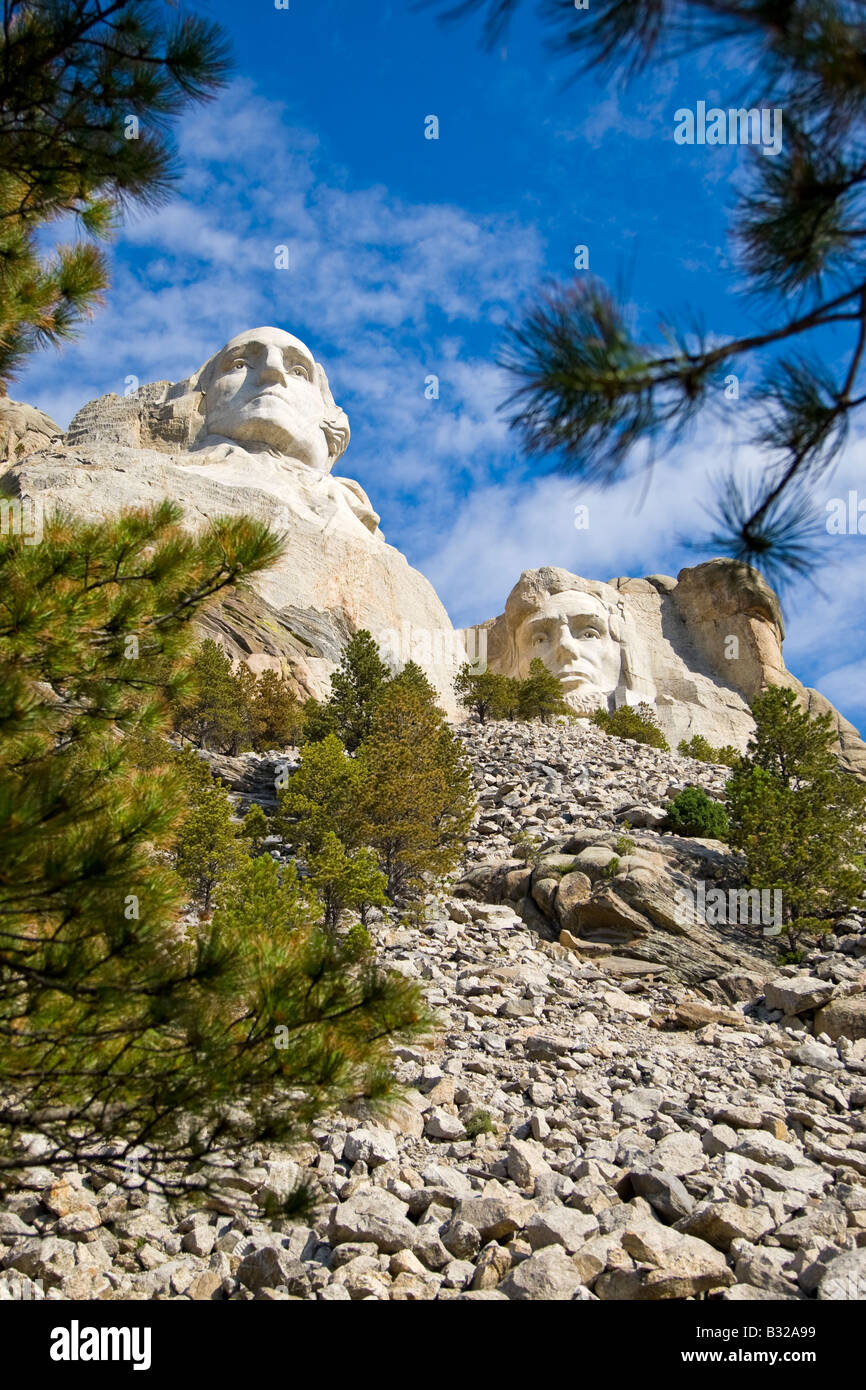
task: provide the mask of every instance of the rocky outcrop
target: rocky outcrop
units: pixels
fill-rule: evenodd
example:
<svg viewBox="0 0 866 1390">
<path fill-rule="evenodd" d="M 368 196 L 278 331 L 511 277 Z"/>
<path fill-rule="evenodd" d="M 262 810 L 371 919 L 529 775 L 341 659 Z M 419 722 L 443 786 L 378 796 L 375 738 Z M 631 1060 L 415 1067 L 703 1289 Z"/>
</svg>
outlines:
<svg viewBox="0 0 866 1390">
<path fill-rule="evenodd" d="M 552 567 L 525 572 L 509 596 L 504 614 L 476 627 L 473 639 L 492 670 L 525 677 L 531 657 L 538 654 L 560 676 L 566 699 L 580 714 L 644 701 L 652 707 L 672 747 L 699 733 L 715 746 L 731 744 L 743 751 L 754 725 L 747 704 L 767 684 L 790 686 L 812 714 L 830 713 L 837 736 L 840 761 L 850 771 L 866 777 L 866 747 L 855 728 L 818 692 L 804 686 L 786 668 L 783 655 L 784 625 L 778 599 L 758 573 L 735 561 L 718 558 L 680 572 L 677 578 L 656 574 L 643 579 L 619 577 L 602 584 Z"/>
<path fill-rule="evenodd" d="M 761 981 L 771 978 L 776 953 L 759 922 L 741 924 L 733 912 L 731 920 L 709 926 L 700 911 L 694 886 L 736 894 L 742 874 L 739 859 L 721 842 L 690 839 L 660 832 L 664 804 L 688 781 L 702 785 L 711 795 L 723 793 L 724 770 L 611 737 L 581 723 L 513 726 L 500 722 L 486 726 L 468 725 L 463 731 L 471 750 L 481 809 L 469 853 L 476 858 L 457 885 L 457 894 L 478 900 L 509 904 L 542 938 L 560 941 L 585 959 L 600 960 L 623 977 L 649 974 L 702 986 L 739 967 Z M 528 847 L 515 851 L 516 836 L 534 838 L 530 862 L 526 862 Z"/>
<path fill-rule="evenodd" d="M 381 964 L 423 982 L 442 1028 L 430 1047 L 397 1047 L 394 1061 L 404 1098 L 384 1113 L 347 1110 L 322 1118 L 308 1141 L 289 1151 L 252 1147 L 239 1164 L 212 1166 L 209 1197 L 192 1192 L 170 1204 L 155 1182 L 132 1174 L 120 1180 L 105 1145 L 86 1166 L 55 1176 L 34 1151 L 0 1211 L 0 1298 L 360 1301 L 665 1301 L 692 1298 L 793 1301 L 862 1299 L 866 1290 L 866 1172 L 859 1115 L 866 1093 L 865 1044 L 825 1044 L 762 1018 L 753 1006 L 711 1010 L 687 988 L 648 977 L 622 982 L 603 961 L 592 962 L 536 937 L 511 909 L 447 897 L 429 903 L 420 927 L 381 918 L 371 924 Z M 313 1203 L 304 1219 L 267 1215 L 303 1180 Z"/>
<path fill-rule="evenodd" d="M 208 1199 L 192 1191 L 171 1204 L 153 1181 L 111 1169 L 106 1146 L 85 1166 L 55 1176 L 32 1151 L 20 1185 L 6 1192 L 0 1217 L 0 1298 L 310 1301 L 666 1301 L 697 1297 L 741 1301 L 862 1300 L 866 1292 L 866 1175 L 860 1114 L 866 1094 L 866 1043 L 829 1045 L 765 1018 L 755 1004 L 712 1010 L 686 987 L 647 977 L 622 982 L 607 967 L 536 938 L 511 909 L 447 897 L 429 901 L 423 926 L 380 918 L 371 924 L 381 964 L 423 982 L 442 1026 L 430 1048 L 398 1046 L 394 1060 L 404 1099 L 377 1115 L 350 1110 L 322 1118 L 307 1141 L 288 1151 L 253 1147 L 237 1165 L 213 1165 Z M 304 1218 L 267 1215 L 303 1180 L 313 1203 Z"/>
<path fill-rule="evenodd" d="M 11 400 L 8 396 L 0 394 L 0 473 L 10 464 L 47 447 L 62 436 L 62 429 L 48 415 L 32 405 Z"/>
<path fill-rule="evenodd" d="M 269 816 L 277 810 L 277 787 L 285 784 L 285 775 L 296 769 L 299 764 L 299 754 L 297 748 L 260 754 L 248 753 L 235 756 L 200 750 L 199 755 L 233 795 L 239 812 L 243 815 L 254 804 L 259 805 Z"/>
<path fill-rule="evenodd" d="M 814 957 L 820 976 L 777 977 L 774 905 L 769 893 L 761 900 L 742 891 L 740 858 L 721 842 L 683 837 L 660 831 L 666 802 L 686 785 L 699 785 L 711 796 L 722 797 L 727 770 L 611 737 L 582 722 L 549 725 L 469 724 L 462 728 L 473 763 L 479 806 L 467 867 L 455 890 L 465 900 L 498 904 L 515 912 L 541 939 L 558 942 L 581 958 L 623 979 L 649 977 L 689 984 L 715 1005 L 737 1004 L 767 993 L 766 1006 L 774 1018 L 833 1037 L 862 1037 L 862 961 L 866 954 L 866 930 L 862 913 L 838 919 Z"/>
</svg>

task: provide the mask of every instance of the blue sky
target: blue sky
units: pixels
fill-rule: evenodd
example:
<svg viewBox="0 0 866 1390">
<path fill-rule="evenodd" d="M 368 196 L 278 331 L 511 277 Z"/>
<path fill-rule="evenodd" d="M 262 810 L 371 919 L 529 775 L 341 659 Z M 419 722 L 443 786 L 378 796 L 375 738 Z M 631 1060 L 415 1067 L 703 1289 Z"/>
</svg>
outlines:
<svg viewBox="0 0 866 1390">
<path fill-rule="evenodd" d="M 760 100 L 717 52 L 665 68 L 625 91 L 589 78 L 567 85 L 568 68 L 545 52 L 530 6 L 494 53 L 480 49 L 478 20 L 445 29 L 432 12 L 335 0 L 290 0 L 290 10 L 277 10 L 271 0 L 213 0 L 206 9 L 226 27 L 235 49 L 236 79 L 218 102 L 191 111 L 177 132 L 183 175 L 176 198 L 157 214 L 130 217 L 112 249 L 113 283 L 107 302 L 73 346 L 34 358 L 11 392 L 42 407 L 64 425 L 83 402 L 138 380 L 185 377 L 235 332 L 263 323 L 276 323 L 303 338 L 325 365 L 336 400 L 349 412 L 353 438 L 339 470 L 360 480 L 380 513 L 386 537 L 432 580 L 457 626 L 494 615 L 523 568 L 556 563 L 591 578 L 670 572 L 705 558 L 687 547 L 705 533 L 708 480 L 730 461 L 746 472 L 761 465 L 750 449 L 736 446 L 737 427 L 754 383 L 742 377 L 742 401 L 708 418 L 678 450 L 660 449 L 649 488 L 633 477 L 602 493 L 541 471 L 524 458 L 497 408 L 509 385 L 495 364 L 503 328 L 545 280 L 571 278 L 575 245 L 586 244 L 593 273 L 625 285 L 638 330 L 652 338 L 660 311 L 690 311 L 721 336 L 759 328 L 761 312 L 741 295 L 726 239 L 726 218 L 747 150 L 674 144 L 674 111 L 681 106 Z M 801 679 L 820 688 L 859 727 L 866 727 L 866 619 L 861 598 L 866 536 L 826 536 L 818 591 L 800 584 L 786 595 L 786 663 Z M 862 479 L 866 442 L 855 436 L 823 497 L 843 496 Z M 589 505 L 589 529 L 573 529 L 576 502 Z M 290 269 L 274 269 L 276 245 L 289 246 Z M 425 116 L 439 118 L 439 140 L 424 139 Z M 439 376 L 439 400 L 424 398 L 428 375 Z M 832 355 L 846 346 L 842 337 L 825 345 Z"/>
</svg>

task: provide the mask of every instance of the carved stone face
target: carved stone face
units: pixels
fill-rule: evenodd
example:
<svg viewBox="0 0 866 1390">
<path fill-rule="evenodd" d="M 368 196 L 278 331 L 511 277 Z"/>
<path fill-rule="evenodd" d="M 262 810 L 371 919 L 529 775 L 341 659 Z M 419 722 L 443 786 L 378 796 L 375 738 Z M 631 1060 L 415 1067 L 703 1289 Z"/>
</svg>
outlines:
<svg viewBox="0 0 866 1390">
<path fill-rule="evenodd" d="M 514 634 L 519 676 L 527 677 L 531 659 L 538 657 L 560 679 L 564 695 L 581 698 L 590 695 L 611 695 L 619 683 L 622 657 L 620 645 L 610 634 L 609 615 L 603 602 L 591 594 L 577 590 L 566 590 L 547 597 L 519 623 Z"/>
<path fill-rule="evenodd" d="M 320 472 L 328 472 L 333 462 L 323 424 L 326 407 L 320 387 L 316 362 L 306 345 L 285 331 L 274 328 L 257 328 L 235 336 L 209 363 L 202 377 L 207 435 L 239 442 L 247 449 L 268 449 L 304 463 Z"/>
</svg>

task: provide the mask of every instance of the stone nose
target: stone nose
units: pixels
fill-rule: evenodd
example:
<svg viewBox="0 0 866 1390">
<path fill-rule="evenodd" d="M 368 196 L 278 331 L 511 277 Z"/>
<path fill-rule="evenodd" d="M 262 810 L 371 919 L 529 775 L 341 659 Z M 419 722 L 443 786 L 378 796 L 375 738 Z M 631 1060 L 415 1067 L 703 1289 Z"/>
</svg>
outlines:
<svg viewBox="0 0 866 1390">
<path fill-rule="evenodd" d="M 572 633 L 569 624 L 565 622 L 560 626 L 557 636 L 557 651 L 569 655 L 577 655 L 580 651 L 580 646 L 577 640 Z"/>
<path fill-rule="evenodd" d="M 277 346 L 271 346 L 266 350 L 266 354 L 259 371 L 260 381 L 265 384 L 286 384 L 288 376 L 282 352 Z"/>
</svg>

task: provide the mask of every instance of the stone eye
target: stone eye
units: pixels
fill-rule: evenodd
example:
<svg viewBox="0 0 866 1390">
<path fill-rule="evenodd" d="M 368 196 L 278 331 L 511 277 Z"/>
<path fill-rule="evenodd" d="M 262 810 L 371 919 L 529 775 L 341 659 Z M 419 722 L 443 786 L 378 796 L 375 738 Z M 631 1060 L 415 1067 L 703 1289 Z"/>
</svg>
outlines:
<svg viewBox="0 0 866 1390">
<path fill-rule="evenodd" d="M 239 369 L 245 367 L 247 364 L 244 358 L 237 358 L 232 361 L 231 366 L 231 370 Z"/>
<path fill-rule="evenodd" d="M 295 364 L 291 369 L 291 374 L 301 376 L 304 380 L 309 380 L 309 376 L 306 368 L 300 364 Z"/>
</svg>

